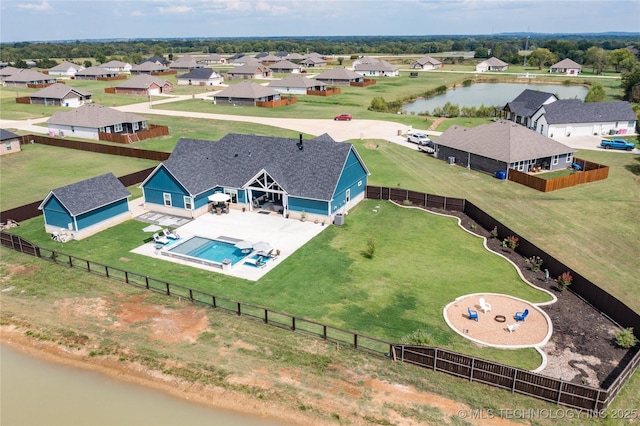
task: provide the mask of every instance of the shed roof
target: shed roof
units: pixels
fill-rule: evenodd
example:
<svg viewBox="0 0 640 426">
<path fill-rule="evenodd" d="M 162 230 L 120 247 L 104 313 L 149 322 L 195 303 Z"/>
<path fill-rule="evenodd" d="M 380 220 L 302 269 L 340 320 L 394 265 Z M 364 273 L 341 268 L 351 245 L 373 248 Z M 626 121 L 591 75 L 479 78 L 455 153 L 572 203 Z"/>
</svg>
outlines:
<svg viewBox="0 0 640 426">
<path fill-rule="evenodd" d="M 215 71 L 211 69 L 207 68 L 195 68 L 189 72 L 181 75 L 177 75 L 177 79 L 191 79 L 204 80 L 212 78 L 218 78 L 219 74 Z"/>
<path fill-rule="evenodd" d="M 352 144 L 336 142 L 326 134 L 310 140 L 303 140 L 300 150 L 300 140 L 287 138 L 237 134 L 228 134 L 217 142 L 181 138 L 169 158 L 161 164 L 194 196 L 217 186 L 240 188 L 247 186 L 262 171 L 268 173 L 289 195 L 320 200 L 331 200 L 349 154 L 352 150 L 358 155 Z"/>
<path fill-rule="evenodd" d="M 573 149 L 556 141 L 518 124 L 504 120 L 471 128 L 456 125 L 451 127 L 435 140 L 436 144 L 453 148 L 462 151 L 508 163 L 570 153 Z"/>
<path fill-rule="evenodd" d="M 0 141 L 2 141 L 19 138 L 20 136 L 14 133 L 4 129 L 0 129 Z"/>
<path fill-rule="evenodd" d="M 131 194 L 117 178 L 111 173 L 107 173 L 102 175 L 52 190 L 43 201 L 38 208 L 43 209 L 49 199 L 53 196 L 63 205 L 72 216 L 77 216 L 105 206 L 129 197 Z"/>
</svg>

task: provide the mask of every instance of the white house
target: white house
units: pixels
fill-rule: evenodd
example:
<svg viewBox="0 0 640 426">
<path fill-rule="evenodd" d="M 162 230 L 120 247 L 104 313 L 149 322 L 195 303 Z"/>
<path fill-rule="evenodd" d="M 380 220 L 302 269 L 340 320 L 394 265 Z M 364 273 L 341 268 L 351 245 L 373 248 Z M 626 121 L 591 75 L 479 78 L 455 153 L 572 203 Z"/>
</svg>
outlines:
<svg viewBox="0 0 640 426">
<path fill-rule="evenodd" d="M 51 136 L 86 138 L 99 140 L 99 132 L 120 134 L 135 133 L 149 128 L 148 119 L 137 114 L 123 112 L 97 104 L 86 104 L 78 108 L 68 112 L 58 111 L 46 121 Z"/>
<path fill-rule="evenodd" d="M 48 75 L 56 77 L 65 78 L 71 78 L 75 76 L 76 72 L 81 71 L 85 69 L 85 67 L 65 61 L 53 67 L 48 70 Z"/>
<path fill-rule="evenodd" d="M 116 72 L 120 74 L 131 74 L 132 64 L 114 60 L 105 63 L 98 66 L 107 70 Z"/>
<path fill-rule="evenodd" d="M 380 60 L 373 62 L 361 63 L 355 66 L 354 71 L 359 74 L 365 76 L 392 77 L 399 75 L 399 68 L 392 65 L 386 61 L 382 60 Z"/>
<path fill-rule="evenodd" d="M 269 83 L 268 87 L 279 92 L 284 94 L 301 95 L 307 95 L 307 90 L 322 91 L 326 91 L 327 84 L 314 79 L 306 78 L 300 75 L 291 75 L 279 80 L 274 80 Z"/>
<path fill-rule="evenodd" d="M 504 71 L 508 69 L 508 64 L 494 57 L 493 57 L 481 62 L 476 65 L 476 72 L 499 71 Z"/>
<path fill-rule="evenodd" d="M 585 103 L 577 99 L 570 99 L 566 100 L 558 100 L 541 106 L 532 116 L 533 130 L 545 136 L 552 137 L 563 137 L 585 135 L 634 134 L 637 120 L 636 115 L 628 102 L 603 102 Z"/>
<path fill-rule="evenodd" d="M 211 69 L 205 68 L 196 68 L 187 73 L 177 76 L 178 85 L 189 85 L 210 86 L 222 84 L 224 80 L 222 76 L 215 71 Z"/>
<path fill-rule="evenodd" d="M 442 62 L 435 59 L 428 55 L 427 55 L 411 63 L 411 69 L 417 69 L 428 70 L 439 69 L 443 66 Z"/>
<path fill-rule="evenodd" d="M 567 75 L 577 75 L 581 72 L 582 66 L 570 59 L 566 58 L 550 67 L 550 73 L 563 73 Z"/>
</svg>

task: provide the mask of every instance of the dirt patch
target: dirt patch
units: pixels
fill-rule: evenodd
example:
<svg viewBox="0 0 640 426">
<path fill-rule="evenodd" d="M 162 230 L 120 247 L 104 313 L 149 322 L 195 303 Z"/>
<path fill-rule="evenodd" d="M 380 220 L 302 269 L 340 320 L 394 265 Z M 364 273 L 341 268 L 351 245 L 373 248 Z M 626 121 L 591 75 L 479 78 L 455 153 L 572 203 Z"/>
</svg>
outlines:
<svg viewBox="0 0 640 426">
<path fill-rule="evenodd" d="M 542 349 L 548 355 L 548 365 L 540 373 L 551 377 L 558 378 L 574 383 L 598 387 L 605 389 L 609 386 L 619 372 L 639 349 L 637 347 L 629 350 L 619 348 L 615 343 L 614 334 L 618 329 L 614 323 L 579 297 L 569 289 L 561 292 L 558 288 L 554 277 L 546 279 L 543 264 L 540 271 L 533 271 L 523 256 L 502 247 L 500 239 L 492 238 L 490 233 L 461 212 L 446 212 L 459 218 L 463 227 L 473 233 L 487 238 L 487 245 L 489 249 L 504 256 L 514 263 L 528 282 L 536 286 L 553 292 L 557 297 L 557 302 L 540 307 L 547 313 L 553 325 L 553 333 L 550 340 Z M 438 209 L 433 211 L 441 213 Z"/>
<path fill-rule="evenodd" d="M 4 263 L 0 263 L 1 266 L 6 269 L 6 273 L 0 276 L 0 282 L 7 282 L 11 280 L 13 276 L 18 275 L 28 275 L 33 273 L 38 270 L 37 265 L 28 265 L 30 266 L 22 265 L 13 265 Z"/>
</svg>

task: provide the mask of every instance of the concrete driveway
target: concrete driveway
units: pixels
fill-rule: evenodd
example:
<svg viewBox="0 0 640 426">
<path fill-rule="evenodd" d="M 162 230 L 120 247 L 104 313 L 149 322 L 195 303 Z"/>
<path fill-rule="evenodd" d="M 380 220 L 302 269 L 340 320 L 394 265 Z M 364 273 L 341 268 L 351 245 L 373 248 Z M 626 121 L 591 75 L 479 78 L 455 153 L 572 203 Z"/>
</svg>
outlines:
<svg viewBox="0 0 640 426">
<path fill-rule="evenodd" d="M 600 143 L 603 138 L 613 138 L 614 136 L 609 137 L 607 136 L 585 135 L 578 135 L 567 137 L 566 136 L 554 137 L 553 139 L 570 147 L 579 150 L 604 150 L 600 147 Z M 615 152 L 627 154 L 640 154 L 640 150 L 636 147 L 633 151 L 615 150 L 608 150 L 608 152 Z"/>
</svg>

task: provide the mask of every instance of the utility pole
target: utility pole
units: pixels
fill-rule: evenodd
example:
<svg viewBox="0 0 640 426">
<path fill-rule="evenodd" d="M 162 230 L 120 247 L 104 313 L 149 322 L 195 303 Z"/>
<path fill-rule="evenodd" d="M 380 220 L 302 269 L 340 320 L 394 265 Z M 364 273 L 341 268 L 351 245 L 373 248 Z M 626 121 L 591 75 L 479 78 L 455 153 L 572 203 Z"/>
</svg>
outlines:
<svg viewBox="0 0 640 426">
<path fill-rule="evenodd" d="M 528 48 L 529 36 L 527 36 L 526 41 L 525 47 L 524 62 L 523 66 L 526 67 L 528 55 Z"/>
</svg>

